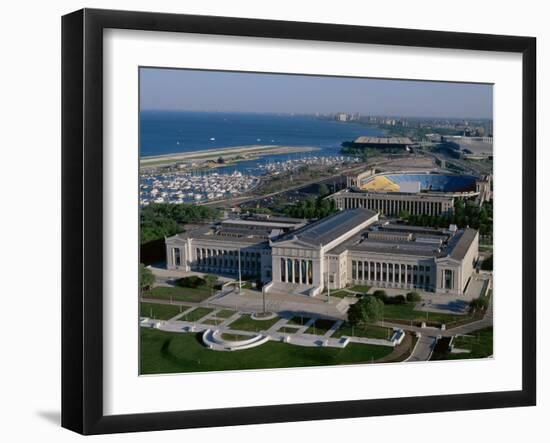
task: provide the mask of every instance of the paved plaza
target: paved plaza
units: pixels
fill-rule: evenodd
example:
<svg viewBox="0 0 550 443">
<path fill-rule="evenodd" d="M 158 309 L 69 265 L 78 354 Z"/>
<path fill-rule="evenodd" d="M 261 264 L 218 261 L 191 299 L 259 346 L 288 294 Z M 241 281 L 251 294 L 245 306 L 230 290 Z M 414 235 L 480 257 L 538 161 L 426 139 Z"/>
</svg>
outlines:
<svg viewBox="0 0 550 443">
<path fill-rule="evenodd" d="M 270 292 L 266 297 L 266 311 L 277 313 L 282 316 L 303 315 L 314 315 L 337 320 L 345 320 L 349 303 L 355 301 L 344 298 L 331 297 L 329 301 L 325 295 L 320 295 L 316 297 L 301 296 Z M 263 312 L 263 300 L 261 294 L 257 291 L 242 289 L 240 293 L 236 291 L 221 293 L 208 300 L 208 303 L 213 306 L 218 306 L 248 312 Z"/>
<path fill-rule="evenodd" d="M 344 320 L 336 320 L 329 330 L 321 334 L 308 333 L 316 321 L 322 318 L 308 313 L 302 325 L 291 321 L 296 318 L 295 314 L 284 314 L 274 323 L 263 320 L 256 320 L 257 331 L 244 330 L 230 326 L 243 317 L 248 317 L 247 313 L 238 311 L 226 318 L 216 316 L 223 309 L 215 309 L 195 321 L 185 321 L 186 315 L 191 313 L 197 308 L 193 306 L 185 310 L 168 320 L 142 319 L 141 326 L 150 327 L 169 332 L 203 332 L 211 330 L 218 331 L 222 333 L 253 337 L 259 335 L 267 336 L 270 340 L 310 347 L 325 347 L 344 348 L 349 342 L 393 347 L 397 345 L 390 340 L 360 337 L 333 337 L 334 333 L 342 326 Z M 267 323 L 268 327 L 262 328 Z"/>
</svg>

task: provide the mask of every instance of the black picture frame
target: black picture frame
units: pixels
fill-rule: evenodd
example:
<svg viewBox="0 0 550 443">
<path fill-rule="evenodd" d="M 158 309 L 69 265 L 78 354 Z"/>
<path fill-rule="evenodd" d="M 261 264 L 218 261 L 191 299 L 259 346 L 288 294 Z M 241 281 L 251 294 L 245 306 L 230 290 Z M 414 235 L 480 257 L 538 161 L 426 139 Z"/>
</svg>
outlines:
<svg viewBox="0 0 550 443">
<path fill-rule="evenodd" d="M 536 405 L 536 85 L 536 38 L 526 37 L 447 32 L 221 17 L 84 9 L 62 17 L 62 426 L 82 434 L 95 434 L 310 420 L 527 406 Z M 103 31 L 108 28 L 307 40 L 508 52 L 522 54 L 523 75 L 522 122 L 522 180 L 523 186 L 522 231 L 522 389 L 515 391 L 430 396 L 232 408 L 106 416 L 103 412 L 102 274 L 103 252 L 102 203 L 103 121 Z"/>
</svg>

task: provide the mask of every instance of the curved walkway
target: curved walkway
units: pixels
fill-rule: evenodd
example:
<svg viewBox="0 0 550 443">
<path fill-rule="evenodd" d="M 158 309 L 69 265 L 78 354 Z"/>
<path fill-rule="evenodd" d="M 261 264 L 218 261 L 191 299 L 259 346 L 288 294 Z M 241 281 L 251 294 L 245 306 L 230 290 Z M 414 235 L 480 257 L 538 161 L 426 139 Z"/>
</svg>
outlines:
<svg viewBox="0 0 550 443">
<path fill-rule="evenodd" d="M 211 349 L 221 351 L 235 351 L 249 349 L 259 346 L 269 341 L 270 337 L 266 335 L 258 334 L 251 337 L 240 340 L 227 340 L 222 337 L 222 333 L 218 330 L 207 329 L 202 336 L 203 341 L 206 346 Z"/>
</svg>

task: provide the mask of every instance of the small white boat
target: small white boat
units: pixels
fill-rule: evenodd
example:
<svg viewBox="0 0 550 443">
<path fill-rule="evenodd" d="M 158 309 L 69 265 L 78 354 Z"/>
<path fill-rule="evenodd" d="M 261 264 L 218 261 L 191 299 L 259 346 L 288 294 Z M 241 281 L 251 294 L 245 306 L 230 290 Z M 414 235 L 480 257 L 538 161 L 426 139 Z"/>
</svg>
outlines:
<svg viewBox="0 0 550 443">
<path fill-rule="evenodd" d="M 216 138 L 212 137 L 211 136 L 210 141 L 215 141 L 215 139 Z"/>
</svg>

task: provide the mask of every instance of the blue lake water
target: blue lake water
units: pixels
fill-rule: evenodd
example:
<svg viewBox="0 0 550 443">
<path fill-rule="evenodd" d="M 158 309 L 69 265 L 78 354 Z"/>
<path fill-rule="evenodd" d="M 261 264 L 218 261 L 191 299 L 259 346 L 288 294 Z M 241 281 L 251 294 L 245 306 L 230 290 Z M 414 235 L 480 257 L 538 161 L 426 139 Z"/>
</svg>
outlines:
<svg viewBox="0 0 550 443">
<path fill-rule="evenodd" d="M 383 135 L 379 130 L 355 123 L 347 123 L 321 119 L 314 116 L 299 116 L 268 114 L 185 112 L 141 111 L 140 116 L 140 148 L 141 156 L 148 156 L 188 152 L 207 149 L 261 144 L 287 146 L 308 146 L 321 148 L 316 152 L 272 155 L 263 156 L 261 159 L 241 162 L 237 165 L 225 168 L 217 168 L 217 172 L 230 172 L 236 170 L 246 172 L 256 168 L 258 164 L 276 161 L 281 161 L 315 155 L 338 155 L 342 141 L 351 140 L 362 135 Z"/>
</svg>

